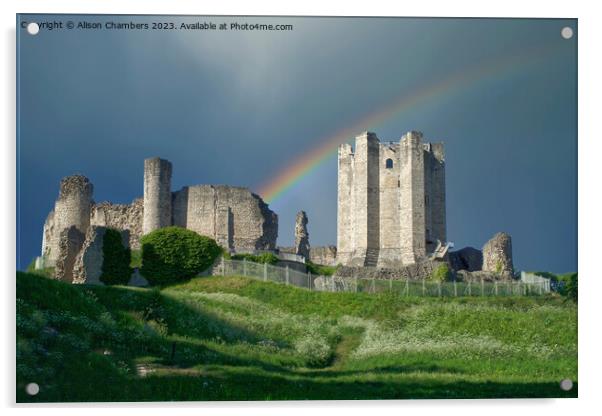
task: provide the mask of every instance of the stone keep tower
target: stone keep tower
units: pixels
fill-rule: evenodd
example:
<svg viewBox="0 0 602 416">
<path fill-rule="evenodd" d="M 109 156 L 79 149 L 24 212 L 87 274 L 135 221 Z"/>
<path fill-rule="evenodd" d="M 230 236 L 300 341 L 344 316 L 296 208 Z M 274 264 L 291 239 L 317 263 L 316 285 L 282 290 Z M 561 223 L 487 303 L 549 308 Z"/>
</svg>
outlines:
<svg viewBox="0 0 602 416">
<path fill-rule="evenodd" d="M 144 194 L 143 199 L 144 203 L 143 222 L 142 233 L 146 234 L 157 229 L 172 225 L 172 200 L 171 187 L 172 165 L 169 161 L 158 158 L 153 158 L 144 160 Z"/>
<path fill-rule="evenodd" d="M 399 142 L 381 143 L 375 134 L 367 132 L 355 137 L 355 152 L 349 144 L 340 145 L 338 155 L 338 205 L 337 228 L 337 261 L 345 265 L 362 266 L 394 267 L 415 263 L 433 252 L 439 242 L 446 243 L 445 194 L 445 167 L 443 145 L 439 143 L 422 143 L 422 133 L 410 132 L 403 136 Z"/>
</svg>

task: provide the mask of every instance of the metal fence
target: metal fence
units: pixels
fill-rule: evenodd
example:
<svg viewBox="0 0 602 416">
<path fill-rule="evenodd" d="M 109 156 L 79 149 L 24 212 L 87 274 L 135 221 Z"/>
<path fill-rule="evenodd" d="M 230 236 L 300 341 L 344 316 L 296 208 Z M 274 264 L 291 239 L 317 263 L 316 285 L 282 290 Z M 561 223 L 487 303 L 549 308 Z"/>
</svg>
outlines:
<svg viewBox="0 0 602 416">
<path fill-rule="evenodd" d="M 521 278 L 520 278 L 522 282 L 527 283 L 534 284 L 532 283 L 542 284 L 548 293 L 551 290 L 550 279 L 544 277 L 536 274 L 523 271 L 521 273 Z"/>
<path fill-rule="evenodd" d="M 322 280 L 321 285 L 314 280 L 314 286 L 327 291 L 365 293 L 392 293 L 402 296 L 433 296 L 450 297 L 473 296 L 519 296 L 542 295 L 548 292 L 544 283 L 526 283 L 519 281 L 511 281 L 489 282 L 484 281 L 468 282 L 439 282 L 428 280 L 391 280 L 354 278 L 346 279 L 338 279 L 330 276 L 317 278 L 316 280 Z"/>
<path fill-rule="evenodd" d="M 222 259 L 220 264 L 218 270 L 214 270 L 214 274 L 225 275 L 240 275 L 254 278 L 262 280 L 285 284 L 309 289 L 313 289 L 313 281 L 319 276 L 298 271 L 288 267 L 279 267 L 264 263 L 259 263 L 243 260 L 228 260 Z"/>
<path fill-rule="evenodd" d="M 277 267 L 272 265 L 256 263 L 244 260 L 230 260 L 222 259 L 218 266 L 213 271 L 213 275 L 241 275 L 264 281 L 269 281 L 317 291 L 362 293 L 393 293 L 402 296 L 433 296 L 450 297 L 473 296 L 520 296 L 541 295 L 550 291 L 549 282 L 535 282 L 511 281 L 489 282 L 484 281 L 472 282 L 439 282 L 428 280 L 389 280 L 377 279 L 345 278 L 329 276 L 319 276 L 314 274 L 300 272 L 287 267 Z"/>
</svg>

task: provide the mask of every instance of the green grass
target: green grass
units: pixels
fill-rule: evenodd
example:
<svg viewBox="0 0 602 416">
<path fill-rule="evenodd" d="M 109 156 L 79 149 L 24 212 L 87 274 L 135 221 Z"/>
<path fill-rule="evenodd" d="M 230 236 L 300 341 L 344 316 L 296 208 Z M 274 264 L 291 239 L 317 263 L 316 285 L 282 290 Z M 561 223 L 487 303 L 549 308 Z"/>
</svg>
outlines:
<svg viewBox="0 0 602 416">
<path fill-rule="evenodd" d="M 133 268 L 141 268 L 142 266 L 142 254 L 141 250 L 131 250 L 131 256 L 130 267 Z"/>
<path fill-rule="evenodd" d="M 577 306 L 556 296 L 528 297 L 484 297 L 434 298 L 402 297 L 386 294 L 308 292 L 302 289 L 238 277 L 206 277 L 159 289 L 70 285 L 33 274 L 17 272 L 17 402 L 90 401 L 251 400 L 450 398 L 525 397 L 577 397 L 577 382 L 571 392 L 560 391 L 558 382 L 566 377 L 577 381 Z M 40 394 L 28 397 L 23 387 L 31 381 L 40 384 Z"/>
</svg>

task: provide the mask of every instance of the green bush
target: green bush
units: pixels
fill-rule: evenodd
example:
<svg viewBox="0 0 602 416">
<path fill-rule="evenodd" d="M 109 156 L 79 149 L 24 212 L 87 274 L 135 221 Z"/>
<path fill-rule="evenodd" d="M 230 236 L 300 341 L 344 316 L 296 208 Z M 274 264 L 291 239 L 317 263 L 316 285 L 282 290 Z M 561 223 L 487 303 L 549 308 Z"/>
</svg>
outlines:
<svg viewBox="0 0 602 416">
<path fill-rule="evenodd" d="M 139 272 L 152 284 L 165 284 L 183 281 L 195 276 L 209 267 L 223 251 L 212 238 L 200 235 L 193 231 L 178 227 L 166 227 L 149 233 L 141 238 L 142 256 L 142 266 Z"/>
<path fill-rule="evenodd" d="M 142 265 L 142 255 L 141 250 L 131 250 L 131 256 L 130 267 L 133 268 L 140 268 Z"/>
<path fill-rule="evenodd" d="M 338 266 L 328 266 L 316 264 L 310 261 L 306 262 L 307 269 L 310 273 L 323 276 L 332 276 L 335 272 L 337 270 Z"/>
<path fill-rule="evenodd" d="M 578 273 L 571 273 L 566 275 L 565 294 L 567 298 L 572 300 L 577 303 L 578 299 Z"/>
<path fill-rule="evenodd" d="M 443 282 L 451 279 L 451 271 L 447 263 L 443 263 L 436 268 L 431 275 L 431 280 L 437 281 L 439 282 Z"/>
<path fill-rule="evenodd" d="M 101 272 L 100 281 L 108 285 L 121 284 L 126 286 L 131 277 L 132 271 L 130 267 L 131 256 L 130 249 L 123 245 L 120 231 L 112 229 L 107 229 L 103 237 L 103 262 Z"/>
<path fill-rule="evenodd" d="M 272 253 L 268 252 L 257 255 L 247 254 L 238 254 L 231 256 L 231 259 L 236 260 L 245 260 L 257 263 L 266 263 L 272 265 L 274 265 L 279 262 L 279 258 Z"/>
</svg>

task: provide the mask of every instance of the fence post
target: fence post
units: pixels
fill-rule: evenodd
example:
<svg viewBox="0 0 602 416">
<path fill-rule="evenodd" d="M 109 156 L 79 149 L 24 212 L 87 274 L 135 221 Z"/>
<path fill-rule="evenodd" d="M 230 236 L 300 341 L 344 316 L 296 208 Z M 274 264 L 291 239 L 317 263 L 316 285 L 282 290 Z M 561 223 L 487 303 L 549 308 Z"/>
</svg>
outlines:
<svg viewBox="0 0 602 416">
<path fill-rule="evenodd" d="M 290 284 L 289 283 L 289 267 L 290 266 L 286 265 L 285 273 L 286 281 L 286 285 Z"/>
<path fill-rule="evenodd" d="M 389 282 L 389 290 L 391 294 L 393 291 L 393 279 L 390 279 Z"/>
<path fill-rule="evenodd" d="M 459 296 L 457 294 L 457 286 L 455 278 L 453 282 L 454 292 L 454 297 L 455 297 Z"/>
<path fill-rule="evenodd" d="M 332 292 L 335 292 L 335 285 L 334 276 L 335 275 L 331 276 L 331 284 Z"/>
<path fill-rule="evenodd" d="M 484 296 L 484 282 L 482 276 L 481 279 L 481 296 Z"/>
<path fill-rule="evenodd" d="M 264 263 L 263 278 L 264 281 L 267 281 L 267 263 Z"/>
<path fill-rule="evenodd" d="M 497 281 L 495 282 L 494 283 L 495 294 L 497 297 L 498 293 L 498 282 Z"/>
<path fill-rule="evenodd" d="M 243 258 L 243 275 L 246 276 L 247 276 L 247 271 L 246 260 L 247 259 Z"/>
<path fill-rule="evenodd" d="M 223 256 L 222 255 L 221 264 L 222 272 L 222 276 L 225 276 L 225 260 Z"/>
<path fill-rule="evenodd" d="M 410 278 L 406 277 L 406 297 L 410 296 L 409 295 L 409 279 Z"/>
<path fill-rule="evenodd" d="M 355 293 L 359 292 L 358 291 L 358 280 L 357 276 L 354 276 L 355 284 Z"/>
<path fill-rule="evenodd" d="M 468 284 L 468 288 L 469 296 L 472 296 L 471 287 L 471 282 L 469 279 Z"/>
<path fill-rule="evenodd" d="M 440 280 L 438 283 L 438 296 L 440 297 L 442 296 L 441 285 L 442 287 L 442 283 Z"/>
<path fill-rule="evenodd" d="M 423 278 L 422 281 L 422 295 L 425 296 L 425 278 Z"/>
<path fill-rule="evenodd" d="M 372 281 L 372 293 L 375 293 L 375 279 L 373 276 Z"/>
</svg>

